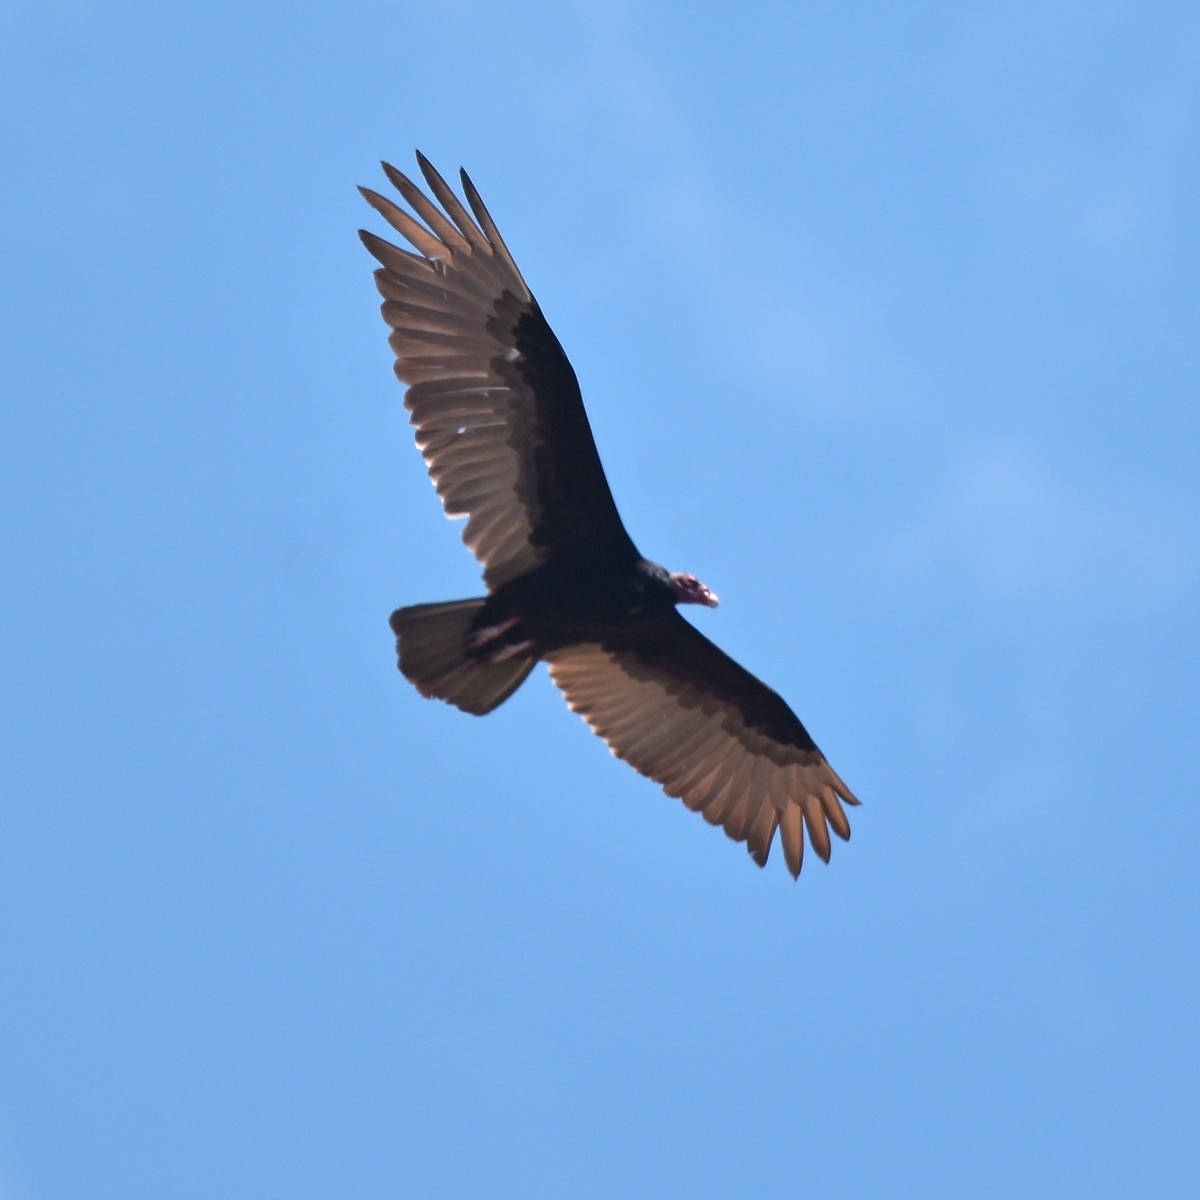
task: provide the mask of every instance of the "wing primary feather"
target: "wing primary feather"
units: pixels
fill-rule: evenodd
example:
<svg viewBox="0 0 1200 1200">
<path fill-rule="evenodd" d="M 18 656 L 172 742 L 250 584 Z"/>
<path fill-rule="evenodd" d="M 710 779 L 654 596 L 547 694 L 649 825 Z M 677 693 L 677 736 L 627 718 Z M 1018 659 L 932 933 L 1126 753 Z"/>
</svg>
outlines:
<svg viewBox="0 0 1200 1200">
<path fill-rule="evenodd" d="M 802 868 L 804 851 L 803 818 L 799 805 L 789 802 L 780 814 L 780 831 L 787 867 L 793 878 L 798 878 Z"/>
<path fill-rule="evenodd" d="M 825 822 L 823 811 L 819 801 L 814 797 L 806 800 L 802 806 L 804 820 L 810 843 L 817 854 L 824 862 L 828 863 L 831 855 L 831 846 L 828 827 Z"/>
<path fill-rule="evenodd" d="M 822 805 L 827 821 L 837 835 L 844 841 L 849 841 L 851 834 L 851 830 L 848 819 L 839 802 L 836 792 L 830 787 L 826 787 L 822 799 Z"/>
<path fill-rule="evenodd" d="M 460 170 L 461 181 L 470 207 L 484 234 L 495 252 L 502 260 L 525 290 L 526 299 L 530 293 L 519 270 L 482 199 L 465 170 Z"/>
<path fill-rule="evenodd" d="M 822 756 L 823 773 L 827 775 L 829 782 L 838 796 L 847 803 L 853 806 L 859 806 L 860 802 Z"/>
<path fill-rule="evenodd" d="M 406 201 L 445 245 L 451 249 L 470 253 L 470 244 L 413 182 L 399 170 L 385 161 L 381 165 L 387 177 L 402 195 Z"/>
<path fill-rule="evenodd" d="M 758 811 L 747 834 L 747 847 L 758 867 L 764 867 L 767 863 L 779 820 L 779 815 L 771 804 L 765 800 L 760 802 Z"/>
<path fill-rule="evenodd" d="M 419 286 L 420 278 L 418 272 L 427 274 L 432 277 L 432 268 L 428 261 L 405 250 L 366 230 L 360 230 L 359 235 L 365 247 L 387 271 L 393 272 L 404 278 L 407 284 L 410 276 L 414 284 Z M 382 272 L 376 272 L 377 280 Z"/>
<path fill-rule="evenodd" d="M 453 191 L 433 165 L 418 151 L 416 157 L 425 180 L 450 219 L 475 251 L 486 254 L 489 248 L 487 242 L 482 233 L 471 219 Z"/>
<path fill-rule="evenodd" d="M 390 200 L 368 188 L 362 187 L 360 192 L 372 207 L 397 231 L 428 259 L 439 260 L 449 256 L 451 252 L 448 246 L 411 216 Z"/>
</svg>

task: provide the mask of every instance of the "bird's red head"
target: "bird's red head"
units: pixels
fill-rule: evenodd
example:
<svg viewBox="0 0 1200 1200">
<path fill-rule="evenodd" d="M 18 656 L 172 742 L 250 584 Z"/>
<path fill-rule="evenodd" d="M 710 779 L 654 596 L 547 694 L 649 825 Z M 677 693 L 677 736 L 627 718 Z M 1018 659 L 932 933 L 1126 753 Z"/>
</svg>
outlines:
<svg viewBox="0 0 1200 1200">
<path fill-rule="evenodd" d="M 693 575 L 686 573 L 671 573 L 670 579 L 674 589 L 677 603 L 683 604 L 688 603 L 701 604 L 707 607 L 716 608 L 719 602 L 718 596 L 710 589 Z"/>
</svg>

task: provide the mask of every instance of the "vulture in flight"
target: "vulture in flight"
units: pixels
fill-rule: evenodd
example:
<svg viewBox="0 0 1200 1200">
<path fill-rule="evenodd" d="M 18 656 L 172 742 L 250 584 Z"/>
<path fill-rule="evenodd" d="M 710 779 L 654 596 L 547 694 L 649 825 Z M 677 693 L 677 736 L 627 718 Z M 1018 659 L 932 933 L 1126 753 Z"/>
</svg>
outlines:
<svg viewBox="0 0 1200 1200">
<path fill-rule="evenodd" d="M 422 155 L 417 159 L 432 198 L 393 166 L 383 168 L 412 213 L 367 188 L 365 198 L 413 249 L 403 249 L 363 230 L 362 241 L 380 265 L 375 277 L 415 437 L 448 518 L 466 517 L 462 538 L 483 566 L 486 597 L 399 608 L 390 618 L 402 674 L 426 697 L 437 697 L 473 715 L 487 714 L 511 695 L 541 659 L 568 702 L 617 755 L 746 847 L 758 865 L 765 865 L 777 829 L 791 876 L 801 872 L 805 832 L 815 854 L 830 859 L 830 830 L 847 840 L 851 830 L 842 804 L 858 804 L 784 700 L 717 647 L 677 612 L 679 603 L 717 607 L 717 596 L 692 574 L 671 572 L 642 556 L 623 525 L 604 475 L 573 369 L 467 174 L 460 175 L 469 210 Z"/>
</svg>

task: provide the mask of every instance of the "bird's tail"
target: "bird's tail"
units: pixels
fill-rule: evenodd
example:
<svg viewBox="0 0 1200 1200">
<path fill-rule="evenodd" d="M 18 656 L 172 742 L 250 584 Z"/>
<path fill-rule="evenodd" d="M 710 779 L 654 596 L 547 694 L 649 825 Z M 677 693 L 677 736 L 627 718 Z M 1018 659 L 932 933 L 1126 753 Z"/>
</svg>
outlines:
<svg viewBox="0 0 1200 1200">
<path fill-rule="evenodd" d="M 400 671 L 424 696 L 444 700 L 473 715 L 485 715 L 507 699 L 526 677 L 537 660 L 533 657 L 520 654 L 499 660 L 488 661 L 472 654 L 467 642 L 472 623 L 484 608 L 485 598 L 418 605 L 395 610 L 390 618 L 390 626 L 395 634 Z"/>
</svg>

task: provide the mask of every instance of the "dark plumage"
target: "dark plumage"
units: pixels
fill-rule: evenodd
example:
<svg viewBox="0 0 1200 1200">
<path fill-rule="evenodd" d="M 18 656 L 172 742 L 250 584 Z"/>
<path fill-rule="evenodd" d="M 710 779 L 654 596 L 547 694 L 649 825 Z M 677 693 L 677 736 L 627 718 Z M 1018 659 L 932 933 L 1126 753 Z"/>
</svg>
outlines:
<svg viewBox="0 0 1200 1200">
<path fill-rule="evenodd" d="M 364 231 L 360 237 L 382 267 L 374 273 L 417 441 L 448 517 L 467 517 L 463 539 L 483 565 L 487 597 L 402 608 L 391 615 L 401 670 L 420 692 L 481 716 L 503 702 L 542 659 L 569 703 L 619 756 L 746 846 L 759 866 L 765 864 L 777 828 L 791 875 L 801 871 L 805 828 L 814 851 L 828 861 L 831 829 L 844 840 L 851 834 L 842 803 L 858 804 L 785 702 L 678 615 L 680 602 L 716 607 L 717 597 L 692 575 L 672 574 L 640 555 L 621 522 L 596 450 L 574 371 L 465 172 L 461 176 L 470 214 L 427 160 L 418 154 L 419 167 L 437 203 L 390 165 L 383 170 L 419 219 L 367 188 L 362 194 L 417 252 L 413 254 Z"/>
</svg>

